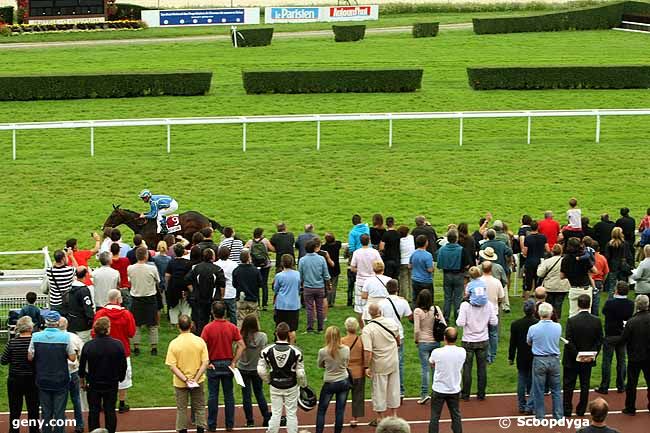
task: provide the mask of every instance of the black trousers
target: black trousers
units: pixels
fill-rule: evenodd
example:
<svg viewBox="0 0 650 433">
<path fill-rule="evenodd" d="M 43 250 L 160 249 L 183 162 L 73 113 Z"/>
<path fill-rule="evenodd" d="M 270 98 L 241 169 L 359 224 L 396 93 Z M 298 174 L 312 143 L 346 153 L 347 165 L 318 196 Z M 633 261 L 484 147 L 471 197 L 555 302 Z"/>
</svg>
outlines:
<svg viewBox="0 0 650 433">
<path fill-rule="evenodd" d="M 632 413 L 636 411 L 636 394 L 639 376 L 643 371 L 646 382 L 650 382 L 650 360 L 644 360 L 646 361 L 638 362 L 628 361 L 627 372 L 626 397 L 625 400 L 625 408 Z M 650 408 L 650 388 L 648 388 L 648 405 Z"/>
<path fill-rule="evenodd" d="M 39 405 L 38 390 L 36 386 L 34 377 L 17 377 L 9 376 L 7 380 L 7 387 L 10 413 L 9 422 L 9 428 L 11 433 L 18 433 L 19 429 L 13 429 L 13 420 L 20 419 L 24 399 L 27 409 L 28 419 L 39 420 Z M 37 425 L 29 428 L 29 433 L 39 433 Z"/>
<path fill-rule="evenodd" d="M 196 302 L 194 306 L 192 307 L 196 309 L 195 323 L 196 321 L 195 330 L 195 335 L 200 336 L 203 329 L 210 321 L 211 305 L 210 303 L 204 303 Z"/>
<path fill-rule="evenodd" d="M 400 266 L 399 260 L 395 261 L 395 260 L 388 259 L 384 261 L 385 267 L 384 275 L 385 275 L 397 280 L 399 278 L 399 274 Z"/>
<path fill-rule="evenodd" d="M 592 363 L 576 363 L 577 365 L 569 367 L 565 366 L 563 369 L 563 384 L 564 416 L 571 416 L 573 407 L 572 400 L 576 383 L 579 377 L 580 387 L 580 397 L 578 405 L 576 407 L 576 415 L 583 416 L 587 407 L 589 395 L 590 380 L 592 368 Z"/>
<path fill-rule="evenodd" d="M 433 391 L 432 393 L 431 406 L 431 413 L 428 433 L 439 433 L 439 422 L 444 402 L 446 403 L 451 417 L 451 429 L 453 433 L 462 433 L 462 423 L 459 405 L 459 393 L 453 394 L 444 394 Z"/>
<path fill-rule="evenodd" d="M 89 409 L 88 418 L 88 432 L 100 427 L 100 408 L 103 408 L 105 419 L 105 428 L 111 433 L 115 433 L 117 426 L 117 419 L 115 411 L 118 391 L 117 388 L 106 390 L 98 390 L 91 387 L 87 390 L 87 396 Z"/>
</svg>

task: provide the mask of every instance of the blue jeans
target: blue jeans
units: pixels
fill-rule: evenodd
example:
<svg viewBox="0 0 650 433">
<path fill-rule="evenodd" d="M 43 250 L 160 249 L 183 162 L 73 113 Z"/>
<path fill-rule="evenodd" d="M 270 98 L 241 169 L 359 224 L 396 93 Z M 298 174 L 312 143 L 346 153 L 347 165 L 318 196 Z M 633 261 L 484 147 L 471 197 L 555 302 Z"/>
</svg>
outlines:
<svg viewBox="0 0 650 433">
<path fill-rule="evenodd" d="M 216 427 L 217 423 L 218 410 L 219 390 L 220 385 L 223 387 L 225 411 L 225 424 L 226 428 L 234 428 L 234 423 L 235 403 L 233 389 L 233 378 L 232 373 L 228 368 L 230 361 L 214 361 L 210 363 L 216 368 L 207 370 L 208 386 L 208 427 Z"/>
<path fill-rule="evenodd" d="M 459 273 L 443 272 L 443 287 L 444 295 L 443 314 L 447 323 L 451 326 L 450 323 L 452 308 L 452 305 L 455 319 L 458 319 L 458 313 L 464 294 L 464 277 L 463 273 Z"/>
<path fill-rule="evenodd" d="M 405 395 L 404 376 L 404 342 L 401 343 L 398 349 L 399 363 L 400 386 L 400 395 Z"/>
<path fill-rule="evenodd" d="M 465 399 L 469 399 L 472 385 L 472 370 L 474 357 L 476 358 L 477 370 L 477 398 L 485 398 L 486 394 L 487 378 L 487 354 L 489 343 L 487 340 L 482 342 L 462 342 L 462 346 L 466 352 L 466 358 L 463 366 L 462 375 L 462 383 L 461 398 Z"/>
<path fill-rule="evenodd" d="M 604 341 L 602 355 L 602 379 L 599 388 L 606 391 L 609 387 L 611 382 L 611 370 L 614 354 L 616 354 L 616 386 L 617 390 L 625 390 L 626 366 L 626 345 L 623 343 L 611 340 L 617 340 L 613 337 L 606 337 Z"/>
<path fill-rule="evenodd" d="M 433 372 L 429 360 L 432 351 L 441 345 L 437 342 L 420 342 L 418 345 L 418 353 L 421 366 L 421 397 L 425 397 L 429 394 L 430 390 L 429 386 L 433 376 Z"/>
<path fill-rule="evenodd" d="M 316 433 L 323 433 L 325 422 L 325 418 L 329 404 L 333 396 L 336 396 L 335 417 L 335 422 L 334 433 L 341 433 L 343 428 L 344 415 L 346 402 L 349 390 L 349 384 L 347 380 L 335 382 L 324 382 L 320 394 L 316 424 Z"/>
<path fill-rule="evenodd" d="M 65 410 L 67 402 L 68 390 L 69 389 L 65 388 L 59 391 L 51 391 L 39 390 L 39 398 L 42 411 L 42 415 L 41 417 L 45 422 L 42 431 L 44 433 L 64 433 L 64 426 L 53 427 L 48 424 L 52 420 L 65 420 Z"/>
<path fill-rule="evenodd" d="M 615 272 L 611 272 L 607 274 L 605 281 L 605 290 L 607 290 L 608 295 L 608 299 L 612 299 L 614 295 L 616 285 L 618 280 L 617 277 L 617 273 Z"/>
<path fill-rule="evenodd" d="M 236 299 L 234 298 L 232 299 L 223 299 L 224 304 L 225 304 L 228 317 L 230 322 L 236 326 L 237 326 L 237 310 Z"/>
<path fill-rule="evenodd" d="M 257 403 L 263 418 L 264 424 L 266 424 L 270 418 L 267 402 L 265 398 L 262 381 L 256 371 L 239 370 L 241 372 L 245 385 L 242 389 L 243 408 L 247 422 L 254 423 L 251 390 L 254 392 Z"/>
<path fill-rule="evenodd" d="M 599 280 L 594 281 L 595 285 L 593 292 L 591 310 L 591 314 L 598 316 L 599 315 L 600 299 L 600 294 L 602 293 L 604 285 L 604 281 Z"/>
<path fill-rule="evenodd" d="M 531 396 L 532 378 L 532 372 L 526 369 L 522 370 L 518 369 L 518 381 L 517 385 L 518 407 L 519 411 L 534 411 L 534 402 Z M 526 397 L 528 394 L 528 400 Z"/>
<path fill-rule="evenodd" d="M 76 423 L 75 430 L 83 431 L 84 427 L 83 415 L 80 396 L 79 377 L 78 372 L 74 372 L 76 373 L 71 373 L 70 378 L 69 388 L 70 400 L 72 401 L 74 412 L 74 416 Z"/>
<path fill-rule="evenodd" d="M 487 356 L 487 362 L 491 364 L 496 360 L 497 350 L 499 338 L 499 325 L 488 325 L 489 342 L 489 348 Z"/>
<path fill-rule="evenodd" d="M 548 384 L 552 399 L 553 415 L 554 419 L 559 419 L 563 417 L 563 404 L 561 396 L 561 382 L 560 363 L 559 356 L 549 356 L 547 357 L 533 356 L 532 381 L 532 396 L 536 418 L 540 419 L 544 418 L 545 413 L 544 402 L 544 393 L 546 385 Z"/>
</svg>

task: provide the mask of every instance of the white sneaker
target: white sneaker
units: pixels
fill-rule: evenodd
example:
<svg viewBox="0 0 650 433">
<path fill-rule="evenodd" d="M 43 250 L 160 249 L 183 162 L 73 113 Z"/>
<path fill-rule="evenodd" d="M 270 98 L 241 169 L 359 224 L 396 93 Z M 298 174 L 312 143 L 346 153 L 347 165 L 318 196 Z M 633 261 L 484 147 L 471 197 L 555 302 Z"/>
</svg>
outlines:
<svg viewBox="0 0 650 433">
<path fill-rule="evenodd" d="M 422 405 L 427 403 L 431 398 L 428 394 L 427 396 L 421 398 L 417 401 L 417 405 L 418 404 Z"/>
</svg>

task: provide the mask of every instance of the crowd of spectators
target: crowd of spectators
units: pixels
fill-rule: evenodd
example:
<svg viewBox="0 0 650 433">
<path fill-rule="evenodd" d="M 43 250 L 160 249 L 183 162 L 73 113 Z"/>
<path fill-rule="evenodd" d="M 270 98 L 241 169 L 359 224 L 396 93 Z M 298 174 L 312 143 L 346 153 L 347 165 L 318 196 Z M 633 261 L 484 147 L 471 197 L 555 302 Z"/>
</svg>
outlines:
<svg viewBox="0 0 650 433">
<path fill-rule="evenodd" d="M 164 310 L 180 334 L 168 345 L 165 362 L 172 372 L 177 411 L 176 431 L 186 432 L 191 421 L 199 431 L 216 431 L 220 389 L 223 393 L 226 431 L 235 429 L 234 384 L 244 382 L 243 400 L 247 428 L 256 425 L 251 397 L 254 393 L 264 426 L 274 433 L 284 424 L 290 433 L 298 433 L 297 408 L 310 398 L 302 352 L 297 343 L 302 308 L 306 310 L 305 334 L 324 333 L 324 346 L 318 353 L 317 366 L 325 371 L 318 401 L 316 433 L 322 433 L 330 400 L 335 399 L 335 433 L 341 433 L 348 394 L 352 399 L 352 428 L 365 416 L 365 378 L 372 382 L 373 427 L 395 419 L 405 394 L 404 358 L 417 355 L 421 366 L 420 404 L 431 405 L 430 433 L 437 432 L 443 403 L 449 408 L 454 433 L 462 431 L 460 400 L 469 401 L 476 358 L 478 401 L 487 399 L 488 365 L 496 362 L 503 314 L 510 313 L 511 286 L 519 274 L 523 280 L 523 316 L 510 326 L 508 361 L 516 364 L 519 413 L 544 418 L 544 394 L 551 393 L 553 418 L 573 415 L 575 383 L 581 384 L 575 415 L 590 413 L 595 423 L 604 422 L 608 407 L 602 398 L 588 403 L 591 374 L 597 357 L 601 358 L 602 380 L 595 392 L 608 394 L 613 359 L 616 354 L 616 391 L 627 393 L 623 414 L 636 414 L 636 389 L 641 371 L 650 380 L 650 209 L 638 228 L 625 207 L 616 223 L 606 214 L 591 228 L 574 199 L 570 199 L 566 225 L 559 224 L 549 210 L 539 222 L 524 214 L 516 235 L 503 221 L 481 218 L 478 229 L 470 235 L 468 224 L 450 224 L 441 238 L 423 216 L 415 217 L 415 227 L 397 226 L 394 218 L 374 215 L 370 227 L 356 214 L 345 244 L 328 231 L 323 242 L 309 223 L 296 238 L 282 222 L 269 240 L 258 227 L 246 243 L 228 226 L 217 243 L 212 229 L 205 229 L 186 240 L 168 235 L 155 246 L 148 246 L 139 234 L 133 237 L 133 249 L 123 242 L 119 229 L 106 230 L 104 239 L 93 233 L 94 247 L 81 251 L 75 238 L 67 241 L 65 249 L 54 252 L 54 265 L 46 270 L 48 310 L 35 307 L 36 293 L 28 293 L 12 339 L 6 347 L 1 362 L 9 365 L 8 386 L 11 420 L 19 418 L 25 400 L 28 418 L 52 419 L 63 419 L 69 394 L 78 432 L 84 431 L 83 407 L 88 407 L 87 429 L 98 429 L 103 411 L 107 431 L 117 431 L 117 413 L 128 412 L 127 391 L 132 385 L 131 356 L 142 355 L 142 332 L 148 332 L 150 356 L 158 356 L 160 318 Z M 328 308 L 334 306 L 343 257 L 347 258 L 347 305 L 357 315 L 326 329 Z M 259 314 L 272 307 L 275 325 L 273 342 L 260 328 Z M 434 274 L 442 270 L 442 305 L 435 305 Z M 405 337 L 404 324 L 413 322 L 415 351 Z M 569 302 L 566 326 L 561 325 L 565 300 Z M 270 385 L 270 411 L 262 384 Z M 635 240 L 637 227 L 640 234 L 638 267 Z M 96 255 L 101 266 L 92 269 L 88 262 Z M 192 420 L 187 420 L 187 403 L 191 405 Z M 637 293 L 634 301 L 628 298 L 631 288 Z M 601 309 L 601 293 L 608 293 Z M 47 427 L 43 432 L 63 430 Z"/>
</svg>

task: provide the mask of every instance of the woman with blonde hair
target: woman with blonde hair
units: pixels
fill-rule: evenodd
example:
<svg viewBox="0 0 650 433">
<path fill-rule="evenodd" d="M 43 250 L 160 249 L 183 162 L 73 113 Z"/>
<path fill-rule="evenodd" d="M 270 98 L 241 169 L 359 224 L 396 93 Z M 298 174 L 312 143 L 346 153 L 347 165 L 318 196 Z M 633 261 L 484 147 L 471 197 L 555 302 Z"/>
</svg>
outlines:
<svg viewBox="0 0 650 433">
<path fill-rule="evenodd" d="M 348 347 L 350 353 L 348 367 L 351 377 L 352 418 L 349 426 L 353 428 L 357 427 L 358 419 L 365 417 L 365 385 L 364 362 L 364 349 L 362 341 L 360 337 L 357 333 L 359 329 L 359 324 L 356 318 L 350 317 L 345 320 L 346 336 L 341 339 L 341 343 Z"/>
<path fill-rule="evenodd" d="M 606 250 L 604 255 L 607 259 L 610 271 L 606 280 L 606 288 L 609 294 L 609 298 L 613 297 L 615 285 L 617 281 L 627 281 L 632 269 L 634 266 L 634 259 L 630 251 L 629 245 L 625 239 L 622 228 L 618 227 L 613 227 L 611 234 L 611 239 L 607 244 Z"/>
<path fill-rule="evenodd" d="M 333 396 L 336 396 L 335 419 L 335 424 L 334 433 L 341 433 L 343 426 L 343 422 L 347 397 L 350 387 L 348 371 L 348 367 L 350 356 L 350 350 L 348 346 L 342 344 L 340 332 L 337 326 L 329 326 L 325 332 L 325 346 L 319 350 L 318 357 L 318 366 L 325 369 L 324 377 L 319 400 L 316 425 L 316 433 L 323 433 L 325 422 L 325 416 L 330 402 Z"/>
</svg>

